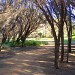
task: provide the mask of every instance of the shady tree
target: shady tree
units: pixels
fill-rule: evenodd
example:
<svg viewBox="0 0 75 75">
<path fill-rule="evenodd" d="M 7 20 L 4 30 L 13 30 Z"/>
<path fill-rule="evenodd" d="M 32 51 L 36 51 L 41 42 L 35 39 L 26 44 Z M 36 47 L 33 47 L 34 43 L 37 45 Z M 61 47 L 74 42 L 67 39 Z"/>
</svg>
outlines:
<svg viewBox="0 0 75 75">
<path fill-rule="evenodd" d="M 66 27 L 70 27 L 66 29 L 69 29 L 67 30 L 68 34 L 68 51 L 71 51 L 71 42 L 72 28 L 71 22 L 72 22 L 71 18 L 72 16 L 70 15 L 74 15 L 70 12 L 72 12 L 70 4 L 72 3 L 74 6 L 74 3 L 72 1 L 68 0 L 69 1 L 61 0 L 32 0 L 36 5 L 43 13 L 45 15 L 46 19 L 51 27 L 53 36 L 54 37 L 55 45 L 55 51 L 54 49 L 55 53 L 54 51 L 55 55 L 55 62 L 54 60 L 55 64 L 54 62 L 55 68 L 59 68 L 59 48 L 61 44 L 61 62 L 63 62 L 64 58 L 64 28 L 65 22 L 66 24 L 68 26 Z M 57 26 L 58 30 L 58 31 L 55 30 L 55 26 Z M 68 16 L 69 21 L 66 20 L 67 16 Z M 68 25 L 66 22 L 70 22 L 69 23 Z M 68 54 L 67 57 L 68 59 Z"/>
<path fill-rule="evenodd" d="M 12 4 L 10 4 L 10 2 L 6 4 L 8 7 L 6 10 L 7 11 L 6 14 L 8 15 L 2 29 L 4 35 L 6 32 L 7 37 L 5 38 L 9 40 L 12 38 L 13 39 L 14 37 L 14 41 L 18 41 L 16 42 L 21 41 L 22 41 L 22 46 L 23 46 L 25 41 L 28 36 L 38 28 L 41 23 L 43 23 L 43 18 L 42 13 L 38 12 L 40 11 L 36 9 L 38 8 L 34 7 L 33 3 L 30 2 L 28 3 L 23 4 L 25 3 L 21 1 L 19 2 L 18 2 L 16 6 L 12 6 Z M 9 9 L 10 7 L 11 9 L 12 10 Z M 9 14 L 8 12 L 9 10 Z M 3 15 L 5 15 L 4 13 Z"/>
</svg>

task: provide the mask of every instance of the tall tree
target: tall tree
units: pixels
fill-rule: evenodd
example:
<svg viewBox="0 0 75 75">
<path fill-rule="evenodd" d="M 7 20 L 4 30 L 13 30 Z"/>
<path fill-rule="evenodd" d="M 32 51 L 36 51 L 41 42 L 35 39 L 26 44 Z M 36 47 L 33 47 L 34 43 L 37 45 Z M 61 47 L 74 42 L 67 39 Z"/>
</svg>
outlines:
<svg viewBox="0 0 75 75">
<path fill-rule="evenodd" d="M 3 26 L 5 26 L 1 29 L 3 30 L 4 28 L 5 31 L 3 31 L 3 35 L 5 32 L 9 33 L 7 35 L 8 39 L 9 37 L 10 36 L 11 36 L 12 39 L 12 37 L 10 34 L 9 36 L 10 32 L 12 34 L 14 35 L 13 38 L 14 36 L 18 39 L 16 40 L 19 41 L 21 40 L 22 42 L 22 46 L 23 46 L 26 39 L 33 31 L 37 29 L 40 24 L 44 22 L 42 22 L 43 20 L 43 16 L 42 18 L 41 12 L 40 14 L 38 10 L 36 10 L 36 9 L 31 2 L 30 2 L 29 6 L 28 4 L 24 6 L 19 7 L 18 9 L 13 6 L 12 8 L 12 5 L 7 4 L 8 6 L 9 7 L 5 10 L 8 11 L 6 13 L 8 16 L 6 16 L 6 22 L 5 22 Z M 13 30 L 17 30 L 14 32 L 14 34 L 13 33 Z M 18 27 L 17 28 L 17 29 L 14 28 Z M 20 1 L 19 3 L 21 3 Z M 8 17 L 8 20 L 7 18 Z"/>
<path fill-rule="evenodd" d="M 59 46 L 60 46 L 60 36 L 61 36 L 61 32 L 60 31 L 61 31 L 61 27 L 60 27 L 61 25 L 60 25 L 60 20 L 61 18 L 60 17 L 62 16 L 60 15 L 60 11 L 62 11 L 59 9 L 58 4 L 60 3 L 58 2 L 58 4 L 57 3 L 55 0 L 48 0 L 46 1 L 45 0 L 40 2 L 38 0 L 35 0 L 36 5 L 43 11 L 43 13 L 45 16 L 49 24 L 50 24 L 52 31 L 53 34 L 54 40 L 55 41 L 55 50 L 54 50 L 55 52 L 54 52 L 55 53 L 55 68 L 58 68 L 59 65 Z M 56 25 L 58 27 L 58 34 L 56 34 L 57 32 L 55 31 L 55 27 L 54 26 Z M 55 20 L 55 18 L 54 18 L 53 14 L 56 16 L 57 20 Z M 59 24 L 58 24 L 59 21 Z M 60 10 L 60 11 L 59 11 Z"/>
<path fill-rule="evenodd" d="M 51 27 L 54 39 L 55 43 L 55 53 L 54 51 L 55 55 L 55 67 L 58 68 L 59 64 L 59 48 L 61 43 L 61 61 L 63 61 L 64 57 L 64 28 L 63 30 L 64 26 L 64 23 L 66 18 L 67 12 L 66 14 L 67 10 L 65 9 L 67 9 L 66 5 L 66 1 L 62 0 L 42 0 L 44 1 L 40 0 L 42 1 L 38 0 L 33 1 L 35 2 L 35 3 L 41 10 L 45 16 L 47 20 Z M 58 31 L 55 30 L 55 26 L 57 26 L 58 30 Z"/>
</svg>

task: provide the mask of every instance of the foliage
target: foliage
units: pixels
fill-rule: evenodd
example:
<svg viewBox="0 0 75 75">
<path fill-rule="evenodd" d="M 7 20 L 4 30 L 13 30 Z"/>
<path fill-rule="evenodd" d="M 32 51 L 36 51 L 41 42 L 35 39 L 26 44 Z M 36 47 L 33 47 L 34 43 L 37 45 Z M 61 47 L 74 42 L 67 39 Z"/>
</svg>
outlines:
<svg viewBox="0 0 75 75">
<path fill-rule="evenodd" d="M 43 41 L 39 41 L 29 40 L 30 41 L 26 40 L 24 43 L 24 46 L 39 46 L 44 45 L 48 45 L 48 42 Z M 5 44 L 10 47 L 18 47 L 16 46 L 20 47 L 22 44 L 22 42 L 21 41 L 17 42 L 18 41 L 13 41 L 9 42 L 7 41 L 3 44 Z"/>
<path fill-rule="evenodd" d="M 1 20 L 0 24 L 4 26 L 1 27 L 1 31 L 3 35 L 3 40 L 2 38 L 3 41 L 7 39 L 9 39 L 9 40 L 13 38 L 13 41 L 18 40 L 16 41 L 20 41 L 21 39 L 22 43 L 22 47 L 24 43 L 24 42 L 28 36 L 38 28 L 41 23 L 43 23 L 43 18 L 41 13 L 35 8 L 34 7 L 33 3 L 30 2 L 28 6 L 27 2 L 25 5 L 23 2 L 19 1 L 20 2 L 16 1 L 17 4 L 15 6 L 13 5 L 12 4 L 10 0 L 8 0 L 5 5 L 6 8 L 0 16 L 2 21 Z M 4 15 L 5 17 L 6 18 L 3 17 Z M 5 14 L 4 12 L 5 10 Z"/>
<path fill-rule="evenodd" d="M 44 23 L 45 22 L 41 22 L 41 20 L 43 16 L 42 17 L 41 12 L 45 17 L 51 27 L 53 38 L 54 36 L 55 46 L 55 67 L 58 68 L 59 68 L 59 54 L 60 56 L 59 52 L 60 46 L 61 44 L 61 62 L 63 62 L 64 58 L 64 25 L 66 25 L 66 27 L 68 39 L 67 61 L 68 62 L 69 53 L 71 52 L 71 48 L 72 36 L 72 19 L 75 20 L 75 15 L 72 11 L 74 10 L 75 12 L 75 1 L 73 0 L 16 0 L 15 5 L 10 1 L 12 0 L 7 0 L 6 4 L 4 5 L 3 3 L 3 10 L 1 11 L 0 18 L 1 18 L 0 21 L 1 26 L 0 28 L 2 27 L 3 40 L 1 41 L 5 42 L 7 38 L 8 39 L 13 38 L 13 43 L 11 42 L 8 44 L 11 45 L 20 41 L 21 39 L 22 47 L 25 43 L 26 45 L 25 41 L 28 36 L 35 30 L 36 30 L 36 27 L 37 29 L 40 23 Z M 38 45 L 34 42 L 28 42 L 28 46 L 29 44 L 30 43 L 32 45 Z M 55 26 L 57 26 L 57 31 L 55 27 Z M 17 42 L 14 41 L 17 40 Z M 2 26 L 3 24 L 3 28 Z M 4 13 L 5 12 L 7 13 Z M 4 16 L 6 17 L 3 17 Z"/>
<path fill-rule="evenodd" d="M 75 10 L 75 3 L 74 5 L 75 2 L 71 0 L 65 0 L 67 1 L 63 0 L 44 0 L 43 2 L 39 0 L 34 0 L 34 2 L 43 13 L 46 19 L 51 27 L 52 31 L 52 35 L 53 35 L 55 43 L 55 68 L 58 68 L 59 64 L 59 54 L 60 56 L 59 51 L 60 48 L 59 48 L 61 44 L 61 62 L 63 62 L 64 58 L 64 25 L 66 24 L 67 33 L 68 39 L 68 44 L 67 57 L 67 62 L 68 60 L 68 56 L 70 51 L 71 53 L 71 44 L 72 40 L 71 42 L 72 36 L 72 19 L 74 18 L 75 20 L 75 16 L 72 12 L 72 9 Z M 57 26 L 58 30 L 55 29 L 55 26 Z"/>
</svg>

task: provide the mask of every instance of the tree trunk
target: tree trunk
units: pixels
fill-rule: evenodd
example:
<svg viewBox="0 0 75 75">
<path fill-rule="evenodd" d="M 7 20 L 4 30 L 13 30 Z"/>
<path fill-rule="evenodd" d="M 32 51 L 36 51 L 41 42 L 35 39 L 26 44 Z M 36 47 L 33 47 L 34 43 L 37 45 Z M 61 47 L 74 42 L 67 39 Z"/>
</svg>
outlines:
<svg viewBox="0 0 75 75">
<path fill-rule="evenodd" d="M 70 0 L 67 2 L 69 3 L 68 8 L 69 6 L 69 14 L 70 12 L 69 17 L 69 24 L 68 37 L 68 48 L 70 54 L 71 52 L 71 45 L 72 33 L 72 22 L 71 15 L 72 11 L 70 5 Z"/>
<path fill-rule="evenodd" d="M 55 62 L 54 60 L 55 63 L 54 64 L 56 69 L 60 68 L 59 67 L 59 44 L 58 40 L 55 40 L 55 53 L 54 51 L 55 55 Z"/>
<path fill-rule="evenodd" d="M 22 43 L 22 47 L 23 47 L 27 37 L 23 36 L 21 38 Z"/>
<path fill-rule="evenodd" d="M 22 47 L 24 47 L 24 42 L 25 42 L 24 38 L 21 39 L 22 43 Z"/>
<path fill-rule="evenodd" d="M 69 50 L 67 48 L 67 62 L 68 64 L 69 56 Z"/>
<path fill-rule="evenodd" d="M 65 20 L 64 16 L 65 12 L 64 11 L 64 2 L 65 1 L 61 0 L 61 7 L 60 11 L 61 9 L 60 14 L 60 32 L 61 44 L 61 62 L 63 62 L 64 56 L 64 34 L 63 30 L 64 24 L 64 18 Z"/>
<path fill-rule="evenodd" d="M 71 39 L 72 38 L 68 37 L 68 50 L 70 54 L 71 52 Z"/>
<path fill-rule="evenodd" d="M 0 47 L 0 53 L 1 51 L 1 45 Z"/>
<path fill-rule="evenodd" d="M 24 41 L 22 41 L 22 47 L 24 47 Z"/>
<path fill-rule="evenodd" d="M 2 42 L 1 43 L 0 47 L 0 51 L 1 53 Z"/>
<path fill-rule="evenodd" d="M 72 26 L 70 26 L 68 33 L 68 43 L 67 54 L 67 62 L 68 64 L 69 54 L 70 52 L 71 54 L 71 48 L 72 36 Z"/>
<path fill-rule="evenodd" d="M 64 58 L 64 33 L 62 28 L 61 39 L 61 62 L 63 62 Z"/>
</svg>

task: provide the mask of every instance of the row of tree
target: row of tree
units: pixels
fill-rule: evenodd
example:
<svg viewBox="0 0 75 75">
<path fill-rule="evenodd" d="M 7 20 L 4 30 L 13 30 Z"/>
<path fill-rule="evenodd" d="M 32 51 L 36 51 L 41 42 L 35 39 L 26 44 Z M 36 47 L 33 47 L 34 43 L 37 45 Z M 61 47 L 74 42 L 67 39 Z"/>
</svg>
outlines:
<svg viewBox="0 0 75 75">
<path fill-rule="evenodd" d="M 1 23 L 0 21 L 1 25 L 1 31 L 3 35 L 2 43 L 4 43 L 7 39 L 9 42 L 11 38 L 14 42 L 16 39 L 17 42 L 22 41 L 22 46 L 23 46 L 26 39 L 30 34 L 38 28 L 41 23 L 43 23 L 43 18 L 42 13 L 38 12 L 37 8 L 33 5 L 35 4 L 25 1 L 27 2 L 24 7 L 23 2 L 15 2 L 19 5 L 14 6 L 14 4 L 12 7 L 12 2 L 11 4 L 10 0 L 7 0 L 10 2 L 8 2 L 2 7 L 7 9 L 2 9 L 3 12 L 1 13 L 1 17 L 5 19 L 1 19 Z M 6 18 L 3 17 L 4 15 L 5 17 Z"/>
<path fill-rule="evenodd" d="M 72 0 L 40 0 L 42 1 L 38 0 L 35 0 L 34 2 L 40 9 L 43 13 L 46 19 L 51 27 L 55 43 L 55 53 L 54 51 L 55 55 L 55 68 L 59 68 L 59 47 L 61 46 L 61 60 L 60 61 L 63 62 L 64 58 L 64 26 L 66 25 L 68 40 L 68 46 L 67 49 L 68 47 L 67 52 L 67 63 L 68 61 L 69 54 L 71 51 L 71 47 L 72 33 L 72 20 L 75 19 L 75 14 L 74 16 L 73 11 L 75 8 L 75 3 L 74 5 L 75 2 Z M 55 24 L 57 26 L 58 30 L 56 33 L 55 29 Z"/>
<path fill-rule="evenodd" d="M 15 40 L 20 41 L 21 39 L 22 43 L 22 47 L 23 45 L 25 40 L 34 30 L 38 28 L 39 24 L 44 23 L 43 20 L 44 22 L 44 18 L 45 16 L 45 18 L 48 22 L 51 27 L 52 33 L 54 38 L 55 44 L 55 51 L 54 49 L 55 56 L 55 60 L 54 62 L 55 68 L 59 68 L 59 49 L 61 45 L 61 62 L 63 62 L 64 58 L 64 26 L 66 26 L 67 34 L 68 38 L 67 55 L 67 63 L 68 61 L 69 53 L 71 52 L 71 48 L 72 32 L 72 20 L 74 20 L 75 16 L 73 13 L 73 11 L 75 8 L 75 3 L 74 5 L 75 1 L 73 0 L 15 0 L 17 1 L 10 0 L 6 0 L 6 3 L 5 4 L 1 4 L 2 8 L 3 7 L 1 11 L 3 13 L 0 13 L 1 18 L 0 21 L 1 30 L 3 35 L 3 42 L 5 42 L 8 37 L 8 39 L 9 41 L 11 37 L 12 38 Z M 55 26 L 57 26 L 57 30 L 58 29 L 56 32 Z M 5 18 L 3 17 L 4 15 L 5 17 Z M 43 16 L 44 14 L 44 17 Z"/>
</svg>

